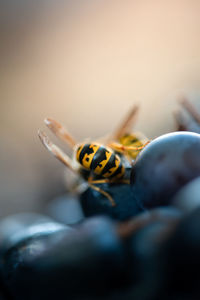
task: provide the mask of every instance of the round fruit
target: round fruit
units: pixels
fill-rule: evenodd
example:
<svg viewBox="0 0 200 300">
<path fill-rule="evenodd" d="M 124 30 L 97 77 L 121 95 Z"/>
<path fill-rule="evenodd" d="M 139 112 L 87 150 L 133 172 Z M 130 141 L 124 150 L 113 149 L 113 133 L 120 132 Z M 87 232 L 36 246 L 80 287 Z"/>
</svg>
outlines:
<svg viewBox="0 0 200 300">
<path fill-rule="evenodd" d="M 84 214 L 87 218 L 95 215 L 100 215 L 105 214 L 113 219 L 123 221 L 129 219 L 138 214 L 141 210 L 137 203 L 133 199 L 131 190 L 130 185 L 126 184 L 102 184 L 98 186 L 102 188 L 102 189 L 110 194 L 113 198 L 116 204 L 115 206 L 112 206 L 106 197 L 90 188 L 85 191 L 81 196 L 81 203 Z"/>
<path fill-rule="evenodd" d="M 48 231 L 43 223 L 41 227 L 41 231 L 22 240 L 7 251 L 3 256 L 0 266 L 3 282 L 12 295 L 12 299 L 29 300 L 41 299 L 45 300 L 64 299 L 96 299 L 96 295 L 105 295 L 113 290 L 117 290 L 127 285 L 130 276 L 126 270 L 126 263 L 125 252 L 120 239 L 117 234 L 115 223 L 104 217 L 95 217 L 84 222 L 76 229 L 69 230 L 68 225 L 64 229 Z"/>
<path fill-rule="evenodd" d="M 171 204 L 172 197 L 178 192 L 180 188 L 193 179 L 200 176 L 200 134 L 188 132 L 176 132 L 163 135 L 152 141 L 138 156 L 132 170 L 131 177 L 131 181 L 134 197 L 142 208 L 152 208 L 158 206 L 163 206 Z"/>
<path fill-rule="evenodd" d="M 186 214 L 167 241 L 163 244 L 159 254 L 157 257 L 159 261 L 158 262 L 160 266 L 160 278 L 162 278 L 162 284 L 163 295 L 160 295 L 160 299 L 200 299 L 200 292 L 199 288 L 200 282 L 199 269 L 200 271 L 200 235 L 199 231 L 200 225 L 200 208 L 196 208 L 190 213 Z"/>
</svg>

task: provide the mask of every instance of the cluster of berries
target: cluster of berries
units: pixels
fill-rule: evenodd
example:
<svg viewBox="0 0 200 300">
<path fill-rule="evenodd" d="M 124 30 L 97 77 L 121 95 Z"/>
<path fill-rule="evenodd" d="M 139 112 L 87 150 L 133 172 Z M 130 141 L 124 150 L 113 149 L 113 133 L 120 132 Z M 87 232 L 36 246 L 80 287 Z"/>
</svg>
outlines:
<svg viewBox="0 0 200 300">
<path fill-rule="evenodd" d="M 108 153 L 99 147 L 94 148 L 95 143 L 90 147 L 83 144 L 77 148 L 78 161 L 82 163 L 82 167 L 87 166 L 85 174 L 79 172 L 88 184 L 87 189 L 80 194 L 80 204 L 85 217 L 70 223 L 63 223 L 41 215 L 33 214 L 24 214 L 8 217 L 0 222 L 0 296 L 4 299 L 18 299 L 22 300 L 51 299 L 87 300 L 106 299 L 111 300 L 132 299 L 143 300 L 200 299 L 200 279 L 199 272 L 200 260 L 199 256 L 200 244 L 200 134 L 187 131 L 177 131 L 159 137 L 147 144 L 146 139 L 137 138 L 130 143 L 109 141 L 109 149 Z M 73 170 L 75 168 L 71 160 L 41 132 L 40 137 L 49 150 Z M 54 125 L 58 124 L 51 121 L 49 126 L 60 136 L 69 141 L 69 137 L 64 129 Z M 110 174 L 119 175 L 120 162 L 124 167 L 123 176 L 107 176 Z M 99 159 L 99 163 L 93 170 L 87 163 L 93 163 Z M 126 136 L 124 131 L 120 139 L 124 141 Z M 119 130 L 126 127 L 124 122 Z M 107 173 L 102 171 L 107 165 Z M 129 161 L 132 154 L 133 164 Z M 194 120 L 198 120 L 196 112 Z M 111 164 L 111 156 L 115 162 Z M 91 178 L 91 171 L 95 177 Z M 95 172 L 96 167 L 99 173 Z"/>
</svg>

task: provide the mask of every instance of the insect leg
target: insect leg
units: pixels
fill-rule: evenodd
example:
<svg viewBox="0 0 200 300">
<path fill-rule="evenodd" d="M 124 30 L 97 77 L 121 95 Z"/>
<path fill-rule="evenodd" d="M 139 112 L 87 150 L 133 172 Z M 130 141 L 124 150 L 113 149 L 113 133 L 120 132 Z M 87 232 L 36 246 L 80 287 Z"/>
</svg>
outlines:
<svg viewBox="0 0 200 300">
<path fill-rule="evenodd" d="M 44 121 L 48 128 L 57 136 L 65 142 L 73 149 L 76 144 L 77 146 L 77 142 L 75 140 L 67 131 L 60 123 L 50 118 L 46 118 Z"/>
<path fill-rule="evenodd" d="M 120 179 L 116 182 L 119 183 L 130 184 L 130 179 Z"/>
<path fill-rule="evenodd" d="M 108 179 L 100 179 L 98 180 L 89 180 L 88 179 L 89 183 L 95 184 L 99 184 L 108 183 L 111 181 Z"/>
<path fill-rule="evenodd" d="M 88 181 L 88 185 L 94 190 L 105 196 L 110 202 L 112 206 L 116 206 L 116 204 L 114 200 L 110 195 L 110 194 L 106 192 L 99 187 L 95 186 L 95 184 L 104 183 L 108 183 L 108 180 L 104 179 L 100 180 L 90 180 Z"/>
<path fill-rule="evenodd" d="M 111 183 L 121 183 L 130 184 L 130 180 L 126 179 L 117 179 L 117 182 L 116 179 L 111 179 L 113 180 L 106 178 L 108 179 L 93 180 L 89 181 L 90 183 L 95 184 Z"/>
<path fill-rule="evenodd" d="M 148 141 L 143 145 L 138 147 L 134 146 L 125 146 L 119 143 L 113 142 L 109 144 L 110 147 L 115 150 L 121 152 L 131 151 L 135 151 L 142 150 L 146 145 L 150 143 L 150 141 Z"/>
<path fill-rule="evenodd" d="M 41 141 L 48 150 L 59 160 L 66 166 L 71 169 L 71 170 L 77 174 L 78 173 L 78 169 L 73 166 L 73 162 L 72 161 L 67 154 L 64 153 L 61 149 L 51 142 L 47 135 L 43 132 L 39 130 L 38 133 L 39 137 Z"/>
</svg>

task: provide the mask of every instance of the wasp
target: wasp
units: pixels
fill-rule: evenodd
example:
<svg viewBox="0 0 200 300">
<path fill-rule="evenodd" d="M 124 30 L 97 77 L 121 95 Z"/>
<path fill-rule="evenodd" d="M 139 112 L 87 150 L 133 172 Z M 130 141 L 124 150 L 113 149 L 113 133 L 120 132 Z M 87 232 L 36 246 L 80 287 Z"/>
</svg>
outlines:
<svg viewBox="0 0 200 300">
<path fill-rule="evenodd" d="M 121 153 L 127 157 L 130 162 L 134 161 L 139 153 L 150 141 L 145 135 L 140 132 L 131 132 L 131 129 L 136 119 L 139 108 L 138 106 L 134 106 L 133 108 L 126 117 L 120 125 L 108 139 L 112 142 L 108 142 L 108 146 L 109 144 L 117 153 Z"/>
<path fill-rule="evenodd" d="M 116 204 L 111 196 L 101 188 L 96 186 L 96 184 L 109 183 L 130 183 L 129 179 L 126 179 L 126 168 L 123 159 L 123 154 L 129 158 L 130 156 L 134 157 L 136 155 L 132 153 L 140 151 L 144 148 L 146 144 L 140 144 L 136 146 L 136 141 L 133 143 L 129 141 L 127 145 L 127 140 L 128 136 L 125 134 L 133 121 L 138 107 L 134 107 L 118 129 L 108 138 L 101 138 L 100 141 L 94 142 L 89 142 L 77 143 L 77 142 L 60 123 L 50 118 L 46 118 L 44 121 L 47 126 L 55 135 L 68 144 L 74 154 L 74 159 L 72 159 L 57 146 L 51 142 L 51 141 L 45 133 L 39 130 L 38 133 L 41 140 L 44 145 L 54 156 L 75 173 L 83 177 L 83 171 L 87 170 L 87 176 L 84 177 L 90 187 L 107 197 L 113 207 Z M 138 137 L 137 144 L 140 141 Z"/>
</svg>

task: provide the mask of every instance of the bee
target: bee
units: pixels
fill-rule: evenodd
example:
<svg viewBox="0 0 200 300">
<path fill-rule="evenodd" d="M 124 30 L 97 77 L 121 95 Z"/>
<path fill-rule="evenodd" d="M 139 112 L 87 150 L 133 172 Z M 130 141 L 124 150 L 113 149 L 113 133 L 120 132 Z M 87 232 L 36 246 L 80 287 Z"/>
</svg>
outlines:
<svg viewBox="0 0 200 300">
<path fill-rule="evenodd" d="M 133 144 L 125 142 L 126 137 L 123 130 L 127 130 L 134 118 L 137 109 L 135 107 L 123 122 L 121 126 L 115 131 L 114 135 L 110 136 L 107 140 L 104 138 L 100 140 L 102 141 L 77 143 L 76 141 L 60 123 L 50 118 L 45 119 L 44 121 L 47 126 L 55 135 L 68 144 L 68 145 L 72 150 L 74 154 L 74 159 L 72 159 L 57 146 L 53 144 L 45 133 L 39 130 L 38 134 L 40 139 L 46 148 L 58 159 L 66 166 L 74 172 L 74 173 L 84 177 L 90 187 L 107 197 L 113 207 L 115 206 L 115 202 L 111 195 L 99 187 L 95 184 L 112 183 L 124 183 L 129 184 L 130 180 L 126 178 L 126 169 L 123 157 L 124 155 L 128 157 L 135 151 L 140 151 L 146 146 L 142 144 L 135 146 Z M 87 171 L 87 175 L 83 174 L 83 170 Z M 114 139 L 119 140 L 119 142 L 112 141 Z"/>
</svg>

